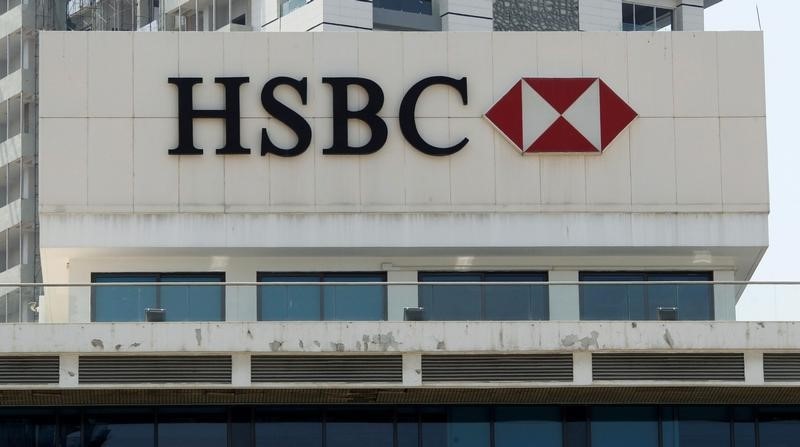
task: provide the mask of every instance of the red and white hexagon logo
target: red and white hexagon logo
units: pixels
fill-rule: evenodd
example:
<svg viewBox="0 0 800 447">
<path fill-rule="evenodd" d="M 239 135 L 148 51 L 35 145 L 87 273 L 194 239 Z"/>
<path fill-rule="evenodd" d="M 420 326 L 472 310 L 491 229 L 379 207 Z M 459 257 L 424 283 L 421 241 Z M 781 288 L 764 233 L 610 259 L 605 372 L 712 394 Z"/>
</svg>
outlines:
<svg viewBox="0 0 800 447">
<path fill-rule="evenodd" d="M 600 153 L 636 118 L 637 113 L 599 78 L 522 78 L 484 115 L 492 125 L 523 153 Z"/>
</svg>

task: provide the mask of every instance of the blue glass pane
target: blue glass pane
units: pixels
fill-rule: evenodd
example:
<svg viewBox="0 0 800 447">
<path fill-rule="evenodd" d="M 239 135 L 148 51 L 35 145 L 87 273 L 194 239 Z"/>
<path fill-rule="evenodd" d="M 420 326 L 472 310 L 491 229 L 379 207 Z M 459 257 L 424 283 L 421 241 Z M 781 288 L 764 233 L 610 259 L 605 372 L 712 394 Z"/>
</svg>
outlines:
<svg viewBox="0 0 800 447">
<path fill-rule="evenodd" d="M 734 445 L 737 447 L 756 447 L 756 438 L 755 417 L 753 409 L 748 407 L 739 407 L 734 409 Z"/>
<path fill-rule="evenodd" d="M 582 407 L 566 407 L 563 409 L 564 415 L 564 447 L 586 447 L 588 444 L 588 427 L 586 413 L 586 408 Z"/>
<path fill-rule="evenodd" d="M 490 438 L 489 409 L 485 407 L 452 407 L 449 413 L 448 442 L 448 447 L 490 447 Z"/>
<path fill-rule="evenodd" d="M 324 312 L 325 320 L 372 321 L 383 320 L 385 316 L 385 286 L 323 286 Z M 325 277 L 325 282 L 385 282 L 383 275 L 337 275 Z"/>
<path fill-rule="evenodd" d="M 421 447 L 438 447 L 447 446 L 447 413 L 446 409 L 440 408 L 435 408 L 425 407 L 420 410 L 420 431 Z"/>
<path fill-rule="evenodd" d="M 94 321 L 105 322 L 144 321 L 145 317 L 144 309 L 157 307 L 156 299 L 157 293 L 156 287 L 150 286 L 104 286 L 93 288 L 95 312 Z M 95 283 L 109 283 L 124 282 L 128 283 L 139 282 L 157 282 L 157 275 L 137 275 L 133 276 L 117 275 L 102 275 L 95 278 Z"/>
<path fill-rule="evenodd" d="M 511 285 L 484 285 L 485 306 L 484 315 L 485 320 L 547 320 L 547 286 Z M 546 281 L 546 276 L 541 274 L 489 273 L 484 275 L 485 282 L 523 282 Z"/>
<path fill-rule="evenodd" d="M 223 321 L 223 286 L 176 286 L 162 285 L 160 289 L 160 305 L 165 311 L 165 321 Z M 169 282 L 223 282 L 222 278 L 218 275 L 200 276 L 164 275 L 160 278 L 162 283 Z"/>
<path fill-rule="evenodd" d="M 482 320 L 481 301 L 481 286 L 475 285 L 460 286 L 456 285 L 421 285 L 420 290 L 420 304 L 424 309 L 425 320 Z M 456 282 L 460 281 L 473 282 L 480 282 L 482 278 L 476 274 L 421 274 L 420 279 L 424 282 Z"/>
<path fill-rule="evenodd" d="M 731 429 L 728 409 L 723 407 L 679 407 L 676 412 L 677 417 L 669 424 L 665 423 L 662 428 L 665 438 L 664 447 L 731 447 Z M 666 442 L 669 438 L 673 444 Z"/>
<path fill-rule="evenodd" d="M 632 4 L 624 3 L 622 5 L 622 15 L 623 31 L 633 31 L 635 26 L 634 23 L 634 8 Z"/>
<path fill-rule="evenodd" d="M 103 411 L 95 411 L 86 416 L 85 435 L 89 446 L 116 447 L 146 447 L 155 445 L 155 418 L 152 412 L 107 410 Z"/>
<path fill-rule="evenodd" d="M 800 408 L 793 408 L 767 408 L 759 410 L 759 447 L 796 447 L 800 441 Z"/>
<path fill-rule="evenodd" d="M 712 312 L 713 290 L 711 285 L 700 285 L 660 285 L 648 286 L 649 314 L 651 319 L 657 319 L 657 307 L 678 307 L 678 320 L 713 320 Z M 654 273 L 648 275 L 648 280 L 653 281 L 707 281 L 711 279 L 707 274 L 670 274 Z"/>
<path fill-rule="evenodd" d="M 419 418 L 417 413 L 414 409 L 408 408 L 402 408 L 397 410 L 397 447 L 419 447 Z"/>
<path fill-rule="evenodd" d="M 636 320 L 645 318 L 644 305 L 644 287 L 639 285 L 580 285 L 580 319 L 585 320 Z M 645 276 L 636 274 L 602 273 L 593 273 L 581 275 L 581 281 L 642 281 Z"/>
<path fill-rule="evenodd" d="M 326 447 L 387 447 L 392 446 L 394 437 L 393 421 L 394 417 L 393 412 L 377 410 L 355 410 L 349 409 L 329 411 L 326 417 L 325 435 L 326 439 Z"/>
<path fill-rule="evenodd" d="M 24 416 L 17 410 L 15 415 L 8 417 L 0 417 L 0 445 L 4 446 L 41 447 L 50 447 L 56 445 L 55 432 L 56 434 L 55 417 L 52 415 Z"/>
<path fill-rule="evenodd" d="M 265 321 L 321 321 L 321 290 L 319 286 L 260 286 L 260 314 L 259 319 Z M 274 276 L 270 275 L 259 278 L 261 282 L 322 282 L 319 275 L 286 276 Z"/>
<path fill-rule="evenodd" d="M 495 412 L 495 426 L 494 431 L 495 447 L 562 447 L 562 423 L 560 407 L 498 407 Z"/>
<path fill-rule="evenodd" d="M 222 447 L 227 447 L 227 415 L 224 410 L 220 410 L 200 408 L 191 408 L 187 409 L 166 409 L 158 412 L 158 446 Z"/>
<path fill-rule="evenodd" d="M 656 407 L 605 407 L 600 406 L 592 408 L 591 423 L 591 447 L 659 447 L 659 440 L 658 416 Z"/>
<path fill-rule="evenodd" d="M 283 410 L 256 412 L 255 433 L 255 446 L 260 447 L 321 447 L 323 443 L 322 416 L 321 412 L 285 409 Z"/>
</svg>

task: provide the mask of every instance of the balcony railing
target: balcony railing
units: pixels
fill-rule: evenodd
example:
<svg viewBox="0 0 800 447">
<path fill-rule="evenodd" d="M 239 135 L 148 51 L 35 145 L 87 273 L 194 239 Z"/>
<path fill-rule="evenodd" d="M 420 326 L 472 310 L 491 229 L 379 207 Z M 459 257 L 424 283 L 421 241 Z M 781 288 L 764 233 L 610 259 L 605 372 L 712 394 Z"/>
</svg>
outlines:
<svg viewBox="0 0 800 447">
<path fill-rule="evenodd" d="M 717 320 L 765 321 L 771 320 L 788 321 L 800 320 L 800 282 L 684 281 L 550 281 L 546 282 L 404 281 L 324 281 L 207 282 L 197 279 L 178 282 L 105 282 L 72 284 L 34 283 L 0 284 L 0 322 L 35 321 L 35 314 L 60 315 L 40 319 L 49 322 L 85 321 L 101 322 L 222 321 L 228 320 L 289 321 L 375 321 L 396 320 L 419 321 L 532 321 L 563 320 L 639 321 L 652 320 L 710 321 Z M 247 315 L 226 315 L 230 310 L 251 309 Z"/>
</svg>

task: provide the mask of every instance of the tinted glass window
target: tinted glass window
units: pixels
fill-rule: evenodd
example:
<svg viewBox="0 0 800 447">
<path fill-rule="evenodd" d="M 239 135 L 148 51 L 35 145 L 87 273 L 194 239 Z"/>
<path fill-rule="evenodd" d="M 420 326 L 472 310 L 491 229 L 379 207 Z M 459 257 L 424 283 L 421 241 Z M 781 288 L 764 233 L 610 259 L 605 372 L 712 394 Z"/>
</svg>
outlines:
<svg viewBox="0 0 800 447">
<path fill-rule="evenodd" d="M 635 11 L 635 31 L 655 31 L 655 22 L 654 18 L 655 8 L 651 6 L 638 5 L 634 5 Z"/>
<path fill-rule="evenodd" d="M 321 321 L 320 290 L 318 286 L 287 286 L 260 286 L 260 320 L 267 321 Z M 271 275 L 260 278 L 260 282 L 320 282 L 321 278 L 315 275 L 303 276 L 289 276 Z"/>
<path fill-rule="evenodd" d="M 800 441 L 800 408 L 766 408 L 759 411 L 759 447 L 784 447 L 797 446 Z"/>
<path fill-rule="evenodd" d="M 564 447 L 586 447 L 588 444 L 587 408 L 583 407 L 564 407 Z"/>
<path fill-rule="evenodd" d="M 645 288 L 641 285 L 610 285 L 606 284 L 590 285 L 585 284 L 580 286 L 580 319 L 585 320 L 637 320 L 645 318 Z M 644 275 L 623 273 L 586 273 L 581 275 L 581 281 L 644 281 Z"/>
<path fill-rule="evenodd" d="M 659 447 L 658 415 L 656 408 L 652 407 L 593 407 L 591 418 L 591 447 Z"/>
<path fill-rule="evenodd" d="M 430 320 L 482 320 L 482 294 L 480 286 L 472 285 L 421 285 L 419 301 L 424 310 L 425 319 Z M 441 282 L 480 282 L 483 278 L 478 274 L 438 273 L 420 274 L 420 281 Z"/>
<path fill-rule="evenodd" d="M 110 286 L 94 287 L 92 292 L 94 297 L 94 321 L 104 322 L 133 321 L 145 321 L 145 308 L 164 308 L 166 321 L 222 321 L 224 317 L 224 291 L 222 286 L 173 286 L 163 285 L 155 286 Z M 214 273 L 206 275 L 200 274 L 137 274 L 133 275 L 117 274 L 97 274 L 94 279 L 95 283 L 176 282 L 224 282 L 224 275 Z"/>
<path fill-rule="evenodd" d="M 547 281 L 546 275 L 540 274 L 494 273 L 488 273 L 484 275 L 484 282 L 508 282 L 513 284 L 505 285 L 484 285 L 485 303 L 484 320 L 546 320 L 548 316 L 548 301 L 547 286 L 523 285 L 514 285 L 513 282 L 524 282 Z"/>
<path fill-rule="evenodd" d="M 327 413 L 325 433 L 326 439 L 326 447 L 384 447 L 393 445 L 394 431 L 394 416 L 392 411 L 370 410 L 335 410 Z"/>
<path fill-rule="evenodd" d="M 10 413 L 12 414 L 4 414 L 0 413 L 0 445 L 5 446 L 15 446 L 50 447 L 56 444 L 56 419 L 54 415 L 43 412 L 40 415 L 38 411 L 23 411 L 17 410 Z M 6 409 L 3 413 L 7 413 Z"/>
<path fill-rule="evenodd" d="M 160 305 L 165 311 L 166 321 L 218 321 L 223 320 L 223 286 L 171 286 L 165 285 L 160 287 Z M 221 282 L 222 278 L 217 275 L 206 276 L 168 275 L 163 275 L 160 282 Z"/>
<path fill-rule="evenodd" d="M 145 308 L 157 308 L 157 288 L 152 286 L 103 286 L 94 288 L 94 321 L 105 322 L 144 321 L 145 317 Z M 103 275 L 95 278 L 96 283 L 109 283 L 122 282 L 126 283 L 145 282 L 157 282 L 157 275 L 138 275 L 134 276 L 116 275 Z"/>
<path fill-rule="evenodd" d="M 397 447 L 419 447 L 419 417 L 417 411 L 412 408 L 400 408 L 397 412 Z"/>
<path fill-rule="evenodd" d="M 582 320 L 656 320 L 667 313 L 674 313 L 678 320 L 713 320 L 713 287 L 707 284 L 651 285 L 581 284 L 580 289 L 580 311 Z M 679 281 L 709 281 L 712 277 L 706 273 L 671 273 L 585 272 L 580 275 L 581 281 L 614 282 Z"/>
<path fill-rule="evenodd" d="M 155 420 L 153 412 L 149 411 L 125 410 L 106 409 L 86 414 L 85 435 L 89 446 L 116 447 L 146 447 L 155 445 Z"/>
<path fill-rule="evenodd" d="M 562 447 L 562 421 L 560 408 L 556 407 L 498 407 L 495 411 L 495 424 L 494 433 L 495 447 Z"/>
<path fill-rule="evenodd" d="M 733 416 L 734 418 L 734 445 L 737 447 L 756 447 L 756 428 L 754 412 L 752 408 L 744 407 L 734 408 Z"/>
<path fill-rule="evenodd" d="M 191 408 L 187 409 L 165 409 L 158 412 L 158 446 L 177 446 L 182 445 L 196 447 L 227 447 L 227 413 L 223 410 Z"/>
<path fill-rule="evenodd" d="M 632 4 L 624 3 L 622 5 L 622 17 L 623 31 L 634 31 L 635 27 L 634 22 L 634 8 Z"/>
<path fill-rule="evenodd" d="M 702 284 L 696 285 L 680 285 L 658 285 L 648 286 L 647 290 L 649 305 L 649 319 L 657 319 L 658 307 L 677 307 L 677 315 L 680 320 L 713 320 L 712 303 L 713 290 L 711 285 Z M 647 276 L 649 281 L 707 281 L 711 279 L 709 275 L 703 274 L 664 274 L 654 273 Z"/>
<path fill-rule="evenodd" d="M 324 312 L 325 320 L 344 320 L 367 321 L 383 320 L 385 313 L 385 302 L 384 293 L 385 287 L 380 285 L 359 286 L 349 285 L 323 286 Z M 378 274 L 370 275 L 360 274 L 358 275 L 339 275 L 326 277 L 324 282 L 385 282 L 384 276 Z"/>
<path fill-rule="evenodd" d="M 309 285 L 282 285 L 270 286 L 259 286 L 259 298 L 260 304 L 259 319 L 265 321 L 309 321 L 332 320 L 359 321 L 377 321 L 385 319 L 386 309 L 386 288 L 382 285 L 333 285 L 329 286 Z M 359 273 L 345 274 L 331 273 L 321 274 L 265 274 L 259 275 L 259 282 L 385 282 L 385 275 L 378 273 Z"/>
<path fill-rule="evenodd" d="M 664 446 L 689 447 L 731 447 L 731 428 L 728 408 L 720 407 L 700 407 L 679 407 L 672 411 L 665 412 L 662 424 L 662 431 L 664 439 Z"/>
<path fill-rule="evenodd" d="M 285 409 L 279 410 L 257 411 L 255 423 L 255 446 L 276 447 L 321 447 L 323 443 L 322 413 L 314 410 L 300 410 Z"/>
<path fill-rule="evenodd" d="M 508 285 L 419 285 L 419 303 L 424 309 L 424 319 L 429 320 L 546 320 L 548 316 L 548 301 L 547 286 L 513 284 L 517 282 L 543 282 L 548 279 L 545 273 L 527 273 L 477 272 L 475 273 L 421 273 L 419 277 L 421 282 L 508 282 Z"/>
</svg>

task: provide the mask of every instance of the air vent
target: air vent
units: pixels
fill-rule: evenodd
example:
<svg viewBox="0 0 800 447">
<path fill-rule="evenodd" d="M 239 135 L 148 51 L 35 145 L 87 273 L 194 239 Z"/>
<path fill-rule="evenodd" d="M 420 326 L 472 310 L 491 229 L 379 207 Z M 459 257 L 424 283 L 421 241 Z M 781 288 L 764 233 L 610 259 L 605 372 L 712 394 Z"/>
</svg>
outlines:
<svg viewBox="0 0 800 447">
<path fill-rule="evenodd" d="M 398 355 L 361 356 L 327 355 L 304 356 L 261 355 L 251 357 L 251 379 L 253 383 L 279 382 L 402 382 L 402 357 Z"/>
<path fill-rule="evenodd" d="M 765 353 L 763 356 L 764 380 L 767 382 L 796 381 L 800 381 L 800 353 Z"/>
<path fill-rule="evenodd" d="M 480 381 L 573 381 L 573 366 L 571 354 L 536 354 L 534 355 L 422 355 L 422 382 L 457 382 Z"/>
<path fill-rule="evenodd" d="M 59 360 L 58 356 L 32 356 L 18 357 L 0 357 L 0 384 L 57 384 L 59 381 Z"/>
<path fill-rule="evenodd" d="M 146 383 L 231 383 L 231 356 L 81 356 L 79 360 L 79 383 L 84 384 Z"/>
<path fill-rule="evenodd" d="M 604 353 L 592 354 L 593 379 L 603 381 L 616 381 L 620 380 L 635 381 L 744 381 L 744 359 L 742 353 L 688 353 L 684 354 L 630 353 L 622 354 Z"/>
</svg>

